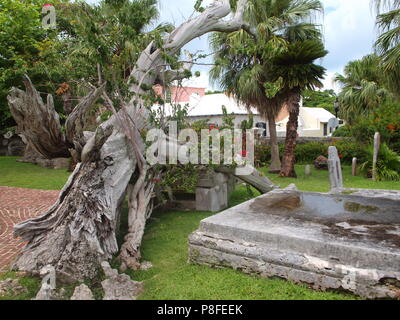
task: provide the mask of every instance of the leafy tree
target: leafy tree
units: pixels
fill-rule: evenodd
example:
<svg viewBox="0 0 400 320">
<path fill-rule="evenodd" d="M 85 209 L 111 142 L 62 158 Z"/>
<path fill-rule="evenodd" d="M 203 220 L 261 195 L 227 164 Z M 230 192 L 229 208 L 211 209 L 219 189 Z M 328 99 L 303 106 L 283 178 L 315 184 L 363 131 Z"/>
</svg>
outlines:
<svg viewBox="0 0 400 320">
<path fill-rule="evenodd" d="M 380 34 L 375 44 L 376 51 L 382 58 L 381 64 L 384 73 L 387 78 L 389 78 L 388 85 L 395 95 L 399 97 L 400 95 L 400 18 L 400 0 L 375 0 L 376 6 L 378 13 L 377 20 L 377 24 Z"/>
<path fill-rule="evenodd" d="M 103 0 L 97 5 L 91 5 L 80 1 L 76 8 L 72 8 L 66 13 L 70 20 L 71 31 L 68 40 L 70 42 L 69 63 L 74 66 L 77 61 L 89 60 L 91 71 L 86 73 L 86 80 L 97 83 L 98 80 L 107 81 L 115 87 L 119 85 L 121 90 L 125 89 L 123 85 L 130 74 L 140 54 L 147 45 L 153 40 L 161 41 L 162 33 L 171 29 L 170 25 L 159 25 L 153 30 L 149 31 L 145 29 L 158 18 L 157 0 Z M 100 71 L 101 79 L 97 79 Z"/>
<path fill-rule="evenodd" d="M 46 57 L 42 55 L 45 48 L 52 48 L 58 40 L 56 30 L 42 28 L 42 18 L 41 9 L 46 0 L 0 0 L 0 131 L 12 126 L 15 124 L 9 111 L 6 97 L 12 86 L 18 87 L 22 87 L 22 75 L 28 72 L 41 90 L 45 91 L 46 89 L 43 79 L 48 77 L 48 70 L 53 67 L 49 64 L 40 64 Z M 54 6 L 58 6 L 69 1 L 58 0 L 53 2 Z"/>
<path fill-rule="evenodd" d="M 304 107 L 315 108 L 323 108 L 332 113 L 334 113 L 334 103 L 336 99 L 336 93 L 332 90 L 304 90 L 303 95 L 302 93 Z"/>
<path fill-rule="evenodd" d="M 381 58 L 374 54 L 363 57 L 362 59 L 349 62 L 344 71 L 344 75 L 336 75 L 335 80 L 343 88 L 338 97 L 341 109 L 340 116 L 346 120 L 349 124 L 353 124 L 361 116 L 366 116 L 381 105 L 386 101 L 391 98 L 391 94 L 386 87 L 386 78 L 380 67 Z"/>
</svg>

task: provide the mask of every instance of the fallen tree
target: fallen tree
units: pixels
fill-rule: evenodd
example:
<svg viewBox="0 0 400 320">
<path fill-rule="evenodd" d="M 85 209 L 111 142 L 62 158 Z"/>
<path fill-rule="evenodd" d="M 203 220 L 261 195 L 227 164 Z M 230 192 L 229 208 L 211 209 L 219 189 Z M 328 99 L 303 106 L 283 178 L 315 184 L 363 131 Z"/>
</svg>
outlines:
<svg viewBox="0 0 400 320">
<path fill-rule="evenodd" d="M 144 98 L 146 91 L 154 85 L 158 79 L 165 79 L 163 75 L 168 64 L 165 60 L 165 55 L 177 55 L 182 47 L 195 38 L 211 32 L 231 32 L 242 28 L 250 31 L 243 19 L 248 0 L 237 0 L 236 9 L 233 13 L 229 0 L 216 0 L 199 15 L 181 25 L 165 38 L 160 48 L 152 41 L 140 56 L 130 77 L 132 99 L 108 120 L 99 126 L 93 136 L 86 141 L 81 154 L 81 162 L 76 168 L 60 195 L 56 204 L 42 217 L 25 222 L 15 226 L 15 235 L 23 238 L 28 244 L 14 263 L 13 268 L 30 272 L 37 272 L 41 267 L 50 264 L 67 279 L 80 281 L 94 276 L 101 261 L 111 258 L 118 250 L 115 234 L 119 213 L 120 204 L 125 195 L 129 182 L 134 186 L 129 188 L 130 207 L 129 214 L 129 232 L 122 247 L 120 258 L 123 266 L 135 268 L 139 263 L 140 254 L 139 249 L 150 202 L 148 200 L 152 190 L 152 185 L 147 178 L 149 172 L 144 157 L 144 142 L 140 132 L 146 125 L 146 107 Z M 170 81 L 174 79 L 168 69 Z M 232 19 L 225 18 L 232 12 Z"/>
<path fill-rule="evenodd" d="M 28 76 L 25 75 L 23 81 L 27 91 L 20 90 L 16 88 L 12 88 L 10 93 L 7 97 L 11 113 L 17 123 L 19 132 L 22 134 L 29 148 L 33 150 L 44 158 L 49 158 L 67 157 L 69 153 L 65 137 L 62 133 L 59 115 L 55 110 L 53 97 L 50 95 L 47 96 L 47 102 L 44 103 L 39 93 L 35 88 Z"/>
<path fill-rule="evenodd" d="M 93 106 L 104 92 L 104 85 L 94 89 L 75 106 L 68 116 L 65 126 L 65 134 L 63 131 L 60 122 L 60 117 L 55 109 L 54 102 L 52 95 L 48 93 L 46 104 L 42 99 L 39 93 L 34 86 L 28 75 L 24 75 L 23 81 L 26 89 L 24 91 L 17 88 L 12 88 L 7 98 L 10 110 L 18 126 L 18 130 L 23 138 L 26 148 L 25 156 L 21 162 L 30 162 L 35 163 L 38 158 L 50 159 L 59 158 L 67 158 L 72 156 L 75 161 L 79 162 L 84 143 L 84 131 L 87 121 L 87 117 Z"/>
</svg>

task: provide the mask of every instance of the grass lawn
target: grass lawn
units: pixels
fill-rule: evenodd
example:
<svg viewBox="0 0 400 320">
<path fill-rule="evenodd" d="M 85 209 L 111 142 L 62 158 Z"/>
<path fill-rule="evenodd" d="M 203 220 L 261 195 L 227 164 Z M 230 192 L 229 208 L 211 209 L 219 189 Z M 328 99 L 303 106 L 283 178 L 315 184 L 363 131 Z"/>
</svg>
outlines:
<svg viewBox="0 0 400 320">
<path fill-rule="evenodd" d="M 189 234 L 198 228 L 200 220 L 213 214 L 205 212 L 166 212 L 153 214 L 148 224 L 144 238 L 142 250 L 143 259 L 153 262 L 154 267 L 147 271 L 128 272 L 134 280 L 145 281 L 146 291 L 139 299 L 287 299 L 356 299 L 353 295 L 334 292 L 320 292 L 312 290 L 304 285 L 297 285 L 281 279 L 264 279 L 247 275 L 230 269 L 213 269 L 206 267 L 187 264 L 187 238 Z M 61 189 L 69 174 L 62 170 L 52 170 L 40 168 L 33 165 L 16 163 L 14 158 L 0 157 L 0 186 L 11 186 L 42 189 Z M 283 187 L 295 182 L 299 189 L 306 191 L 329 191 L 328 173 L 324 171 L 313 171 L 310 177 L 304 177 L 304 165 L 296 167 L 300 179 L 283 179 L 273 175 L 269 175 L 275 183 Z M 353 187 L 390 189 L 400 189 L 400 182 L 386 182 L 376 183 L 361 177 L 351 177 L 349 167 L 344 167 L 345 187 Z M 242 186 L 235 191 L 230 200 L 232 206 L 252 198 Z M 35 279 L 23 278 L 20 282 L 28 287 L 30 293 L 15 298 L 23 299 L 31 297 L 37 288 L 39 282 Z M 1 279 L 15 274 L 0 275 Z M 123 240 L 120 234 L 119 241 Z M 254 196 L 259 194 L 254 191 Z"/>
<path fill-rule="evenodd" d="M 62 188 L 70 175 L 65 169 L 56 170 L 52 170 L 29 164 L 16 162 L 17 157 L 0 157 L 0 186 L 5 186 L 27 188 L 31 189 L 54 190 L 58 190 Z"/>
</svg>

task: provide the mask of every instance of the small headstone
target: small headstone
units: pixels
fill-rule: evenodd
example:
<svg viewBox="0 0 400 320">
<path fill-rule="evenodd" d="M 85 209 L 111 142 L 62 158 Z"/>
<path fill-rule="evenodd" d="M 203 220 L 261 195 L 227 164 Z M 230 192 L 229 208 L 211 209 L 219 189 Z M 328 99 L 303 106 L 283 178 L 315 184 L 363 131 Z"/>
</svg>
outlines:
<svg viewBox="0 0 400 320">
<path fill-rule="evenodd" d="M 374 149 L 373 160 L 373 164 L 372 177 L 373 181 L 377 181 L 377 164 L 380 147 L 381 139 L 380 133 L 378 132 L 376 132 L 374 138 Z"/>
<path fill-rule="evenodd" d="M 305 170 L 305 175 L 307 176 L 311 176 L 311 166 L 310 165 L 306 165 Z"/>
<path fill-rule="evenodd" d="M 357 176 L 357 159 L 355 156 L 352 161 L 352 176 Z"/>
<path fill-rule="evenodd" d="M 217 212 L 227 208 L 228 204 L 228 187 L 226 182 L 224 184 L 216 186 L 212 188 L 196 188 L 196 211 L 206 211 Z"/>
<path fill-rule="evenodd" d="M 329 156 L 328 160 L 329 176 L 330 180 L 331 190 L 343 188 L 343 179 L 341 167 L 341 162 L 338 153 L 337 148 L 333 146 L 330 146 L 328 150 Z"/>
</svg>

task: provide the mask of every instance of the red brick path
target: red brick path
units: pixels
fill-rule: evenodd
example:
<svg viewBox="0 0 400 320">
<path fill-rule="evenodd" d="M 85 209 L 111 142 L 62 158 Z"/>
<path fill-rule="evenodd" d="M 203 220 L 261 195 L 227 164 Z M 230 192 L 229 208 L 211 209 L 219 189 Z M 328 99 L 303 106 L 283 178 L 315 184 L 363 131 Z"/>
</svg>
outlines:
<svg viewBox="0 0 400 320">
<path fill-rule="evenodd" d="M 0 271 L 5 271 L 24 245 L 24 243 L 19 239 L 13 239 L 13 228 L 14 224 L 24 221 L 30 218 L 44 214 L 49 207 L 54 204 L 60 191 L 53 191 L 26 189 L 21 188 L 3 187 L 0 186 Z"/>
</svg>

